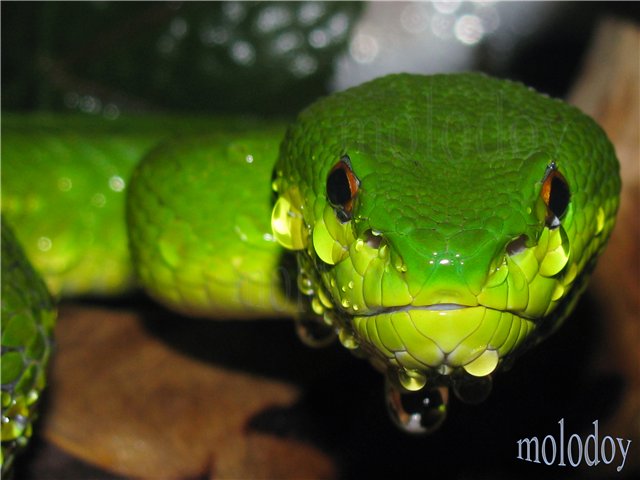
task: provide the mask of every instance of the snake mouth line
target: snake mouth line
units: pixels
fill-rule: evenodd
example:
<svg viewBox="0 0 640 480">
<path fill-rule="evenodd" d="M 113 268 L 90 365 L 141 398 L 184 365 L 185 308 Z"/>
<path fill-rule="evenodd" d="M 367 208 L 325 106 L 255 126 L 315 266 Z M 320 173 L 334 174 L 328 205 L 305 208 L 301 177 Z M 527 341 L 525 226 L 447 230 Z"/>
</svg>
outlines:
<svg viewBox="0 0 640 480">
<path fill-rule="evenodd" d="M 408 305 L 381 309 L 379 313 L 390 313 L 402 311 L 420 310 L 437 311 L 443 311 L 458 310 L 467 308 L 471 308 L 479 305 L 466 305 L 454 303 L 438 303 L 440 304 L 422 305 L 424 306 Z"/>
<path fill-rule="evenodd" d="M 363 314 L 356 315 L 360 317 L 371 317 L 383 314 L 421 310 L 438 312 L 439 311 L 448 311 L 479 307 L 488 308 L 481 305 L 466 305 L 454 303 L 438 303 L 440 304 L 422 305 L 411 305 L 413 304 L 391 307 L 382 307 Z"/>
<path fill-rule="evenodd" d="M 391 314 L 399 312 L 425 311 L 438 312 L 448 312 L 468 309 L 481 308 L 485 310 L 493 311 L 501 313 L 510 313 L 520 318 L 534 321 L 538 319 L 535 317 L 529 316 L 517 311 L 495 309 L 481 304 L 468 305 L 453 303 L 437 303 L 439 304 L 421 305 L 408 305 L 389 307 L 382 307 L 366 313 L 362 313 L 352 316 L 361 318 L 374 317 L 386 314 Z"/>
</svg>

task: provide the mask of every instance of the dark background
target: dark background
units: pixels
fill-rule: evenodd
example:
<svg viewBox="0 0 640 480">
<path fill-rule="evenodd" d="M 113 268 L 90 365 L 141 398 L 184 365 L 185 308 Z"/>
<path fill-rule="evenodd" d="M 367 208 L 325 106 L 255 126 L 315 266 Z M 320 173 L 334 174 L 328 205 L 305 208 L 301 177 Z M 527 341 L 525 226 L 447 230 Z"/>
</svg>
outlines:
<svg viewBox="0 0 640 480">
<path fill-rule="evenodd" d="M 307 25 L 295 20 L 284 27 L 265 32 L 255 28 L 257 16 L 274 2 L 263 3 L 243 2 L 241 19 L 234 19 L 233 8 L 226 2 L 2 2 L 2 107 L 5 111 L 28 110 L 61 110 L 78 109 L 69 95 L 93 94 L 104 106 L 112 102 L 122 111 L 185 111 L 202 113 L 241 112 L 293 115 L 318 96 L 327 93 L 335 57 L 345 50 L 351 29 L 364 9 L 364 4 L 356 2 L 333 2 L 324 4 L 322 15 Z M 471 67 L 498 76 L 520 80 L 552 96 L 564 96 L 579 69 L 581 59 L 599 19 L 607 15 L 640 19 L 640 11 L 636 2 L 559 2 L 543 26 L 521 38 L 507 61 L 494 61 L 488 43 L 480 45 Z M 269 47 L 271 41 L 285 30 L 304 37 L 315 27 L 324 26 L 335 14 L 343 14 L 348 21 L 348 29 L 327 47 L 315 48 L 305 42 L 284 53 L 274 53 Z M 228 52 L 235 39 L 247 41 L 255 51 L 254 60 L 248 65 L 236 63 Z M 292 73 L 289 67 L 295 55 L 306 54 L 315 59 L 316 68 L 313 73 L 301 76 Z M 204 32 L 206 26 L 227 26 L 228 38 L 214 43 Z M 171 25 L 177 16 L 190 26 L 181 34 L 179 25 Z M 167 33 L 176 32 L 180 41 L 167 41 Z M 284 9 L 295 10 L 295 3 L 285 4 Z"/>
<path fill-rule="evenodd" d="M 115 112 L 154 113 L 158 112 L 239 113 L 291 116 L 320 95 L 327 93 L 335 57 L 346 49 L 351 29 L 364 7 L 357 3 L 328 3 L 324 14 L 312 25 L 292 24 L 291 30 L 304 34 L 336 13 L 344 13 L 349 22 L 346 34 L 329 47 L 317 50 L 306 43 L 277 56 L 265 47 L 276 33 L 258 32 L 251 26 L 266 4 L 244 4 L 244 19 L 235 21 L 228 41 L 213 46 L 204 44 L 196 28 L 190 28 L 172 48 L 158 49 L 177 15 L 187 20 L 190 26 L 207 19 L 225 23 L 224 3 L 50 2 L 2 2 L 2 111 L 60 111 L 109 116 Z M 579 470 L 531 464 L 517 460 L 516 439 L 557 433 L 557 422 L 563 417 L 568 432 L 588 435 L 594 419 L 604 422 L 615 410 L 624 386 L 615 374 L 604 375 L 592 366 L 606 315 L 587 295 L 562 329 L 538 348 L 519 359 L 514 368 L 497 378 L 492 395 L 480 406 L 467 406 L 453 399 L 448 420 L 437 434 L 422 438 L 409 437 L 396 430 L 387 417 L 382 399 L 383 379 L 367 365 L 337 347 L 310 353 L 301 345 L 288 354 L 301 361 L 278 357 L 276 347 L 270 365 L 253 364 L 250 359 L 213 357 L 203 346 L 221 337 L 196 323 L 178 333 L 170 322 L 153 326 L 155 333 L 196 356 L 242 366 L 248 370 L 293 380 L 305 387 L 306 397 L 294 410 L 269 412 L 253 421 L 253 427 L 317 443 L 337 459 L 344 478 L 402 478 L 410 476 L 448 478 L 577 478 L 598 474 L 597 469 Z M 473 67 L 495 75 L 516 79 L 555 96 L 565 96 L 579 71 L 581 60 L 599 20 L 608 15 L 639 20 L 640 13 L 635 2 L 569 2 L 561 5 L 552 19 L 520 42 L 507 62 L 493 63 L 487 46 L 479 45 Z M 50 463 L 65 454 L 37 439 L 29 455 L 22 458 L 15 478 L 68 478 L 71 471 L 78 478 L 114 478 L 71 459 Z M 291 339 L 290 325 L 278 321 L 252 332 L 253 337 L 274 346 Z M 233 36 L 249 41 L 256 56 L 249 66 L 238 64 L 228 52 Z M 303 76 L 290 70 L 291 62 L 302 53 L 315 59 L 316 71 Z M 227 325 L 224 336 L 250 342 L 242 325 Z M 615 478 L 633 475 L 627 469 Z M 179 24 L 173 31 L 180 36 Z"/>
</svg>

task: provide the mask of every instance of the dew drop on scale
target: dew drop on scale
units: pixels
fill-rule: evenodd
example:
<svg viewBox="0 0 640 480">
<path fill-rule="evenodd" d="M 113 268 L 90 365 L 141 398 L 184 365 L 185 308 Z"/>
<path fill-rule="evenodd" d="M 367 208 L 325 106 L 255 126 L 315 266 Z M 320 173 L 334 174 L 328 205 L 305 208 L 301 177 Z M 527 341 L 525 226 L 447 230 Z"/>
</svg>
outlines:
<svg viewBox="0 0 640 480">
<path fill-rule="evenodd" d="M 298 288 L 303 295 L 311 296 L 314 292 L 314 285 L 312 280 L 307 273 L 300 269 L 300 271 L 297 278 L 297 282 Z"/>
<path fill-rule="evenodd" d="M 341 328 L 338 333 L 338 337 L 342 345 L 349 350 L 353 351 L 359 349 L 359 342 L 356 336 L 349 330 L 345 328 Z"/>
</svg>

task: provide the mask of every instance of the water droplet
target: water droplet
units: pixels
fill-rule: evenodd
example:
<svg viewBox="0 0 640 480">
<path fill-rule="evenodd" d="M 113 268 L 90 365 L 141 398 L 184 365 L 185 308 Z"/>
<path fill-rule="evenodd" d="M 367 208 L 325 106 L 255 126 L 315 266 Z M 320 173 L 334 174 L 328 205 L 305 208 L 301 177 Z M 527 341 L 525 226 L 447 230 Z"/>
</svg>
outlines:
<svg viewBox="0 0 640 480">
<path fill-rule="evenodd" d="M 172 21 L 169 26 L 170 32 L 175 38 L 180 39 L 184 37 L 187 34 L 189 26 L 186 20 L 180 17 L 175 17 Z"/>
<path fill-rule="evenodd" d="M 168 55 L 174 52 L 177 43 L 175 38 L 169 35 L 164 34 L 160 37 L 157 42 L 157 48 L 158 52 L 164 55 Z"/>
<path fill-rule="evenodd" d="M 438 13 L 436 13 L 431 19 L 430 25 L 432 33 L 437 37 L 441 39 L 446 40 L 450 39 L 453 35 L 453 29 L 455 17 L 454 16 Z"/>
<path fill-rule="evenodd" d="M 561 299 L 564 294 L 565 288 L 565 287 L 562 283 L 558 282 L 556 282 L 551 298 L 552 301 L 557 301 Z"/>
<path fill-rule="evenodd" d="M 267 33 L 286 27 L 291 23 L 291 11 L 284 7 L 279 5 L 270 5 L 261 11 L 256 21 L 256 26 L 260 32 Z"/>
<path fill-rule="evenodd" d="M 73 185 L 72 180 L 68 177 L 62 177 L 58 179 L 58 189 L 63 192 L 66 192 L 71 190 Z"/>
<path fill-rule="evenodd" d="M 299 33 L 295 31 L 286 31 L 277 36 L 274 40 L 272 44 L 272 48 L 275 54 L 280 56 L 293 50 L 298 49 L 303 42 L 303 39 Z"/>
<path fill-rule="evenodd" d="M 604 211 L 602 207 L 600 207 L 597 212 L 596 219 L 596 235 L 599 235 L 602 231 L 604 227 L 605 221 L 605 215 Z"/>
<path fill-rule="evenodd" d="M 496 31 L 500 25 L 500 17 L 497 9 L 491 6 L 487 5 L 482 8 L 478 9 L 476 12 L 481 21 L 483 28 L 484 32 L 488 34 L 492 33 Z"/>
<path fill-rule="evenodd" d="M 411 391 L 417 391 L 421 389 L 425 386 L 426 382 L 426 376 L 421 372 L 417 370 L 400 369 L 397 373 L 397 377 L 399 382 L 406 390 Z"/>
<path fill-rule="evenodd" d="M 244 19 L 246 13 L 246 9 L 244 5 L 240 2 L 235 1 L 233 2 L 227 2 L 223 3 L 222 9 L 223 13 L 227 19 L 234 23 L 237 23 Z"/>
<path fill-rule="evenodd" d="M 351 307 L 350 306 L 350 302 L 349 299 L 345 298 L 344 297 L 341 301 L 341 303 L 342 307 L 347 308 Z"/>
<path fill-rule="evenodd" d="M 311 307 L 313 312 L 318 315 L 322 315 L 324 313 L 325 309 L 318 298 L 314 296 L 311 301 Z"/>
<path fill-rule="evenodd" d="M 495 350 L 485 350 L 481 355 L 469 363 L 463 366 L 464 370 L 471 375 L 478 377 L 483 377 L 493 372 L 497 367 L 499 360 L 499 353 Z"/>
<path fill-rule="evenodd" d="M 318 291 L 318 297 L 324 307 L 329 309 L 333 308 L 333 303 L 332 305 L 331 299 L 321 287 Z"/>
<path fill-rule="evenodd" d="M 314 293 L 313 282 L 307 274 L 302 271 L 300 271 L 298 275 L 297 281 L 298 287 L 301 293 L 305 295 L 311 295 Z"/>
<path fill-rule="evenodd" d="M 334 39 L 340 37 L 346 34 L 349 26 L 349 20 L 347 14 L 343 12 L 340 12 L 335 14 L 329 19 L 328 24 L 329 31 Z"/>
<path fill-rule="evenodd" d="M 78 108 L 80 100 L 80 96 L 75 92 L 69 92 L 65 94 L 64 99 L 65 107 L 73 109 Z"/>
<path fill-rule="evenodd" d="M 26 399 L 27 405 L 32 405 L 36 403 L 39 400 L 40 396 L 38 391 L 34 389 L 33 389 L 28 392 Z"/>
<path fill-rule="evenodd" d="M 448 398 L 448 389 L 444 387 L 433 388 L 416 392 L 403 392 L 394 386 L 392 381 L 387 380 L 385 389 L 388 412 L 393 422 L 404 432 L 414 434 L 427 434 L 436 431 L 446 418 Z"/>
<path fill-rule="evenodd" d="M 452 14 L 460 7 L 461 3 L 459 0 L 454 0 L 450 1 L 437 1 L 433 2 L 433 8 L 437 11 L 444 14 Z"/>
<path fill-rule="evenodd" d="M 328 36 L 326 32 L 322 29 L 317 28 L 311 31 L 308 36 L 308 42 L 311 47 L 318 49 L 323 48 L 328 45 Z"/>
<path fill-rule="evenodd" d="M 325 12 L 325 7 L 321 2 L 302 2 L 297 15 L 299 22 L 304 25 L 310 25 L 317 21 Z"/>
<path fill-rule="evenodd" d="M 357 339 L 352 332 L 347 330 L 343 328 L 338 332 L 338 337 L 342 345 L 349 350 L 353 350 L 359 348 L 359 343 Z"/>
<path fill-rule="evenodd" d="M 237 63 L 241 65 L 245 66 L 249 65 L 253 63 L 255 59 L 255 50 L 252 44 L 246 41 L 242 40 L 238 40 L 232 44 L 229 52 L 232 59 Z"/>
<path fill-rule="evenodd" d="M 99 208 L 101 208 L 105 206 L 106 202 L 106 198 L 104 194 L 100 193 L 97 193 L 92 196 L 91 201 L 92 206 Z"/>
<path fill-rule="evenodd" d="M 423 32 L 427 27 L 429 16 L 427 9 L 424 4 L 415 3 L 411 3 L 402 10 L 400 19 L 403 29 L 409 33 L 416 34 Z"/>
<path fill-rule="evenodd" d="M 99 98 L 90 95 L 86 95 L 81 98 L 79 105 L 80 110 L 84 112 L 93 114 L 97 113 L 101 110 L 102 106 Z"/>
<path fill-rule="evenodd" d="M 479 42 L 483 37 L 485 32 L 480 18 L 475 15 L 462 15 L 456 22 L 454 29 L 455 35 L 458 40 L 464 44 L 469 45 L 473 45 Z"/>
<path fill-rule="evenodd" d="M 351 57 L 356 63 L 367 64 L 373 62 L 378 55 L 379 51 L 378 41 L 375 37 L 364 33 L 360 33 L 355 35 L 350 44 L 349 51 Z"/>
<path fill-rule="evenodd" d="M 289 69 L 292 73 L 298 77 L 304 77 L 313 74 L 317 69 L 318 65 L 318 61 L 313 57 L 305 53 L 298 53 L 293 59 L 289 67 Z"/>
<path fill-rule="evenodd" d="M 453 390 L 457 398 L 468 404 L 478 404 L 484 401 L 490 395 L 492 388 L 492 377 L 489 375 L 482 377 L 476 377 L 463 373 L 452 378 L 453 384 Z"/>
<path fill-rule="evenodd" d="M 205 26 L 200 33 L 200 39 L 202 43 L 206 46 L 220 45 L 225 44 L 229 40 L 230 36 L 230 31 L 226 27 L 222 26 Z"/>
<path fill-rule="evenodd" d="M 335 329 L 321 318 L 313 316 L 303 316 L 296 318 L 295 323 L 296 332 L 301 341 L 306 345 L 315 348 L 325 347 L 335 341 L 336 335 Z"/>
<path fill-rule="evenodd" d="M 120 110 L 118 106 L 117 105 L 112 103 L 108 103 L 104 108 L 103 111 L 103 115 L 106 119 L 110 120 L 114 120 L 118 118 L 120 114 Z"/>
<path fill-rule="evenodd" d="M 115 192 L 122 192 L 125 188 L 126 185 L 124 179 L 117 175 L 113 175 L 115 176 L 110 177 L 108 182 L 109 186 L 110 189 Z"/>
<path fill-rule="evenodd" d="M 45 252 L 51 250 L 52 246 L 52 241 L 49 237 L 43 236 L 38 239 L 37 244 L 38 250 Z"/>
</svg>

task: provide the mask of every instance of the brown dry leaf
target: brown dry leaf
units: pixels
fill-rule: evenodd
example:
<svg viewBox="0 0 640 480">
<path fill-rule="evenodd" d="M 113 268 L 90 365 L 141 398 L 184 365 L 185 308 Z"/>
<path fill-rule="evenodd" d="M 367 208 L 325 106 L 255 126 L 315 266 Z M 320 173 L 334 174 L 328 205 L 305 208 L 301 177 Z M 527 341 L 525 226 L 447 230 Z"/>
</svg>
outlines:
<svg viewBox="0 0 640 480">
<path fill-rule="evenodd" d="M 591 283 L 591 290 L 607 313 L 605 335 L 603 342 L 603 369 L 622 373 L 627 384 L 622 404 L 605 428 L 611 433 L 633 439 L 635 453 L 629 452 L 632 465 L 640 466 L 640 348 L 640 322 L 640 216 L 638 210 L 640 197 L 640 28 L 633 23 L 610 19 L 602 22 L 589 53 L 582 73 L 570 96 L 570 101 L 595 118 L 605 130 L 615 146 L 621 165 L 622 187 L 620 208 L 616 225 L 608 247 L 599 262 Z"/>
<path fill-rule="evenodd" d="M 50 403 L 43 425 L 45 436 L 56 445 L 83 460 L 122 475 L 146 478 L 329 478 L 334 477 L 334 467 L 328 456 L 311 446 L 251 430 L 248 423 L 254 415 L 271 407 L 292 405 L 299 398 L 299 391 L 292 385 L 225 368 L 193 358 L 169 346 L 144 328 L 140 317 L 134 313 L 82 307 L 62 308 L 56 333 L 58 349 L 51 376 Z"/>
</svg>

